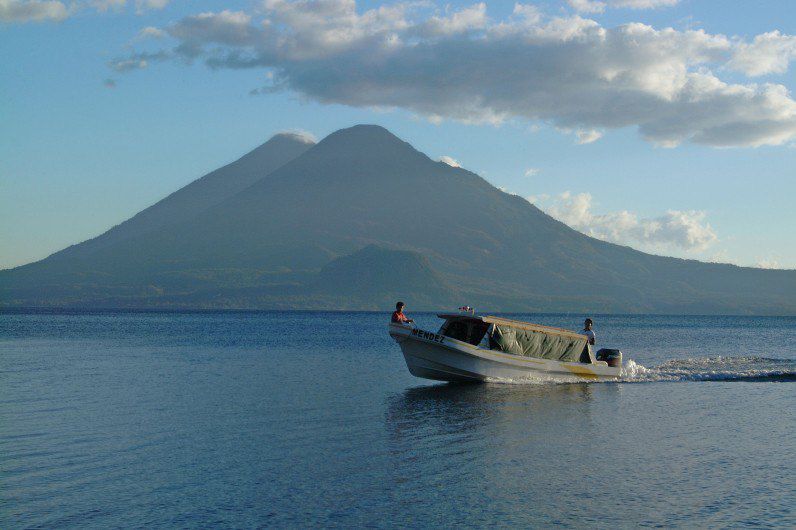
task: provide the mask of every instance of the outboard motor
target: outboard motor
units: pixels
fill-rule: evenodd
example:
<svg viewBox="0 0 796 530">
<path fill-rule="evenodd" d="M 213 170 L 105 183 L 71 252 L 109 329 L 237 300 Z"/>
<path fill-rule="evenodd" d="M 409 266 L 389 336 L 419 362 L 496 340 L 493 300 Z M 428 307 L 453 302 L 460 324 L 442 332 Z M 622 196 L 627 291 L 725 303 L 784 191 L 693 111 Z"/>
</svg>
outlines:
<svg viewBox="0 0 796 530">
<path fill-rule="evenodd" d="M 622 352 L 617 349 L 600 349 L 596 355 L 596 359 L 600 361 L 607 361 L 608 366 L 615 367 L 621 367 L 622 363 Z"/>
</svg>

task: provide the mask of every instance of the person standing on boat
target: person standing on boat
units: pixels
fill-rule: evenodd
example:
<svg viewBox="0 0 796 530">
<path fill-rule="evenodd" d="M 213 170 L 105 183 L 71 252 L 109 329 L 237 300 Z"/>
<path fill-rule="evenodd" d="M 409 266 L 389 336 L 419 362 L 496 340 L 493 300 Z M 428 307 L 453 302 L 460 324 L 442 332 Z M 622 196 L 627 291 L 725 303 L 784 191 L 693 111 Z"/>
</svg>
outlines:
<svg viewBox="0 0 796 530">
<path fill-rule="evenodd" d="M 403 323 L 401 324 L 410 323 L 414 323 L 413 319 L 408 318 L 403 312 L 405 306 L 404 302 L 400 301 L 396 305 L 396 311 L 394 311 L 391 318 L 391 322 L 396 323 Z"/>
<path fill-rule="evenodd" d="M 592 330 L 593 322 L 591 318 L 587 318 L 584 323 L 584 330 L 580 333 L 587 336 L 587 343 L 591 345 L 595 345 L 596 341 L 596 337 L 594 331 Z"/>
</svg>

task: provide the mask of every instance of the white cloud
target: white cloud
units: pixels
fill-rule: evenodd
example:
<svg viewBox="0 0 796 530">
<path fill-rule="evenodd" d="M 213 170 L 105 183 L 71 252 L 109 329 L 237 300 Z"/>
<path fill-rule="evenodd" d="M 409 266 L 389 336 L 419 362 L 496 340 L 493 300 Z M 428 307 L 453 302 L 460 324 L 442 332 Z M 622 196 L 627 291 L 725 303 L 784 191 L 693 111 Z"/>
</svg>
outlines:
<svg viewBox="0 0 796 530">
<path fill-rule="evenodd" d="M 65 2 L 57 0 L 0 0 L 0 22 L 33 22 L 53 21 L 58 22 L 66 19 L 78 12 L 87 9 L 92 9 L 101 13 L 122 11 L 128 4 L 127 0 L 90 0 L 70 1 L 68 8 Z M 154 10 L 163 9 L 171 0 L 136 0 L 135 4 L 137 13 L 142 13 L 148 10 Z"/>
<path fill-rule="evenodd" d="M 637 22 L 609 28 L 579 16 L 546 18 L 533 6 L 518 4 L 507 20 L 489 20 L 484 3 L 443 13 L 425 3 L 405 3 L 358 11 L 354 0 L 265 0 L 256 14 L 239 11 L 208 12 L 186 17 L 165 29 L 177 44 L 170 54 L 177 60 L 203 60 L 212 68 L 263 68 L 274 72 L 273 83 L 257 92 L 291 91 L 315 101 L 381 109 L 402 108 L 435 122 L 451 119 L 467 123 L 500 123 L 509 119 L 546 124 L 576 133 L 578 143 L 590 143 L 612 129 L 635 127 L 645 139 L 661 146 L 675 146 L 686 141 L 718 147 L 776 145 L 796 139 L 796 103 L 782 84 L 726 83 L 713 72 L 740 65 L 744 41 L 697 30 L 657 29 Z M 637 8 L 666 6 L 674 2 L 614 0 L 611 5 Z"/>
<path fill-rule="evenodd" d="M 69 16 L 69 11 L 63 2 L 59 1 L 38 1 L 0 0 L 0 22 L 31 22 L 54 21 L 59 21 L 63 20 Z"/>
<path fill-rule="evenodd" d="M 513 191 L 512 191 L 505 187 L 499 186 L 497 189 L 507 194 L 515 196 L 519 196 L 519 194 L 518 194 Z"/>
<path fill-rule="evenodd" d="M 170 54 L 160 51 L 161 52 L 150 53 L 144 52 L 140 53 L 136 53 L 126 57 L 112 60 L 108 64 L 111 69 L 117 72 L 122 73 L 147 68 L 151 62 L 157 62 L 162 61 L 170 57 Z"/>
<path fill-rule="evenodd" d="M 635 9 L 654 9 L 664 7 L 670 7 L 678 4 L 680 0 L 611 0 L 611 7 Z"/>
<path fill-rule="evenodd" d="M 233 54 L 236 48 L 245 48 L 251 46 L 262 38 L 267 29 L 251 26 L 251 16 L 244 12 L 226 10 L 218 13 L 202 13 L 184 18 L 179 22 L 167 29 L 168 34 L 179 41 L 178 53 L 188 58 L 198 56 L 205 45 L 217 45 L 229 47 Z M 227 60 L 234 60 L 231 56 L 227 55 Z"/>
<path fill-rule="evenodd" d="M 639 10 L 644 9 L 654 9 L 664 7 L 670 7 L 679 3 L 679 0 L 608 0 L 604 1 L 598 0 L 567 0 L 568 4 L 576 11 L 580 13 L 587 13 L 591 14 L 604 12 L 607 7 L 616 8 L 626 8 Z"/>
<path fill-rule="evenodd" d="M 134 3 L 126 0 L 89 0 L 89 4 L 94 7 L 97 11 L 102 12 L 113 11 L 118 12 L 122 10 L 128 5 Z M 161 10 L 171 3 L 171 0 L 135 0 L 135 12 L 139 15 L 152 10 Z"/>
<path fill-rule="evenodd" d="M 587 144 L 595 142 L 603 136 L 602 132 L 593 129 L 587 130 L 579 129 L 575 131 L 577 139 L 577 144 Z"/>
<path fill-rule="evenodd" d="M 124 9 L 128 4 L 127 0 L 90 0 L 79 2 L 70 1 L 68 9 L 64 2 L 56 0 L 0 0 L 0 22 L 24 22 L 61 21 L 84 9 L 93 9 L 100 13 L 111 12 L 118 12 Z M 163 9 L 171 0 L 136 0 L 136 12 L 140 13 L 152 9 Z"/>
<path fill-rule="evenodd" d="M 421 29 L 421 33 L 430 36 L 444 35 L 447 36 L 485 28 L 487 23 L 486 8 L 486 3 L 480 3 L 452 13 L 445 17 L 433 16 L 428 19 Z"/>
<path fill-rule="evenodd" d="M 457 168 L 461 167 L 459 162 L 450 156 L 444 155 L 440 157 L 439 161 L 444 163 L 450 166 Z"/>
<path fill-rule="evenodd" d="M 606 7 L 606 2 L 594 0 L 567 0 L 569 5 L 579 13 L 603 13 Z"/>
<path fill-rule="evenodd" d="M 531 177 L 535 176 L 539 174 L 541 170 L 538 168 L 528 168 L 524 173 L 525 178 L 526 177 Z"/>
<path fill-rule="evenodd" d="M 145 69 L 148 65 L 148 61 L 140 58 L 129 58 L 112 61 L 108 65 L 114 70 L 121 73 L 139 69 Z"/>
<path fill-rule="evenodd" d="M 315 135 L 308 131 L 301 129 L 289 129 L 278 132 L 276 135 L 284 135 L 291 136 L 300 141 L 304 143 L 312 144 L 317 143 L 317 139 Z"/>
<path fill-rule="evenodd" d="M 513 10 L 512 15 L 523 24 L 530 25 L 538 24 L 542 19 L 542 13 L 537 6 L 530 4 L 515 3 Z"/>
<path fill-rule="evenodd" d="M 156 27 L 150 26 L 142 29 L 138 32 L 137 38 L 141 39 L 148 38 L 160 39 L 166 37 L 166 32 Z"/>
<path fill-rule="evenodd" d="M 785 73 L 788 69 L 790 62 L 796 59 L 796 36 L 784 35 L 777 31 L 757 35 L 751 43 L 739 42 L 728 67 L 751 76 L 759 76 L 774 73 Z"/>
<path fill-rule="evenodd" d="M 90 4 L 99 12 L 115 11 L 119 11 L 126 5 L 127 1 L 125 0 L 91 0 Z"/>
<path fill-rule="evenodd" d="M 136 0 L 136 12 L 141 13 L 150 10 L 160 10 L 166 7 L 170 2 L 170 0 Z"/>
<path fill-rule="evenodd" d="M 778 269 L 782 268 L 778 260 L 771 258 L 767 258 L 763 259 L 759 259 L 755 266 L 758 268 L 769 269 Z"/>
<path fill-rule="evenodd" d="M 545 212 L 575 229 L 596 238 L 626 245 L 639 245 L 651 251 L 664 251 L 675 249 L 693 253 L 703 251 L 718 241 L 718 237 L 706 219 L 706 212 L 669 210 L 663 215 L 653 218 L 640 218 L 634 213 L 627 211 L 612 212 L 605 214 L 596 214 L 592 212 L 592 196 L 588 193 L 573 194 L 565 191 L 548 204 L 539 204 L 539 198 L 533 196 L 528 200 L 535 203 Z"/>
</svg>

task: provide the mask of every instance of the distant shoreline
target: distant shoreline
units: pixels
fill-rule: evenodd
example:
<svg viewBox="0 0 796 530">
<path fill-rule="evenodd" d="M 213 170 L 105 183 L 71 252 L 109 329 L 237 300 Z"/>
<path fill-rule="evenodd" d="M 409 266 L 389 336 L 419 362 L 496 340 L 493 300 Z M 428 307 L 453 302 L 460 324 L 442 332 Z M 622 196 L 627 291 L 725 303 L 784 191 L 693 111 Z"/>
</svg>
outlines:
<svg viewBox="0 0 796 530">
<path fill-rule="evenodd" d="M 51 314 L 55 315 L 64 314 L 186 314 L 258 314 L 281 313 L 331 314 L 339 315 L 348 314 L 384 314 L 389 316 L 392 308 L 381 310 L 329 309 L 278 309 L 186 308 L 96 308 L 74 307 L 0 307 L 0 315 L 27 314 Z M 597 313 L 585 311 L 571 311 L 567 312 L 555 311 L 548 312 L 532 311 L 484 311 L 483 314 L 507 315 L 581 316 L 586 315 L 593 317 L 683 317 L 696 318 L 715 317 L 780 318 L 796 318 L 796 315 L 722 313 L 712 314 L 650 313 Z M 422 315 L 434 315 L 440 312 L 450 311 L 450 308 L 410 311 L 411 314 Z"/>
</svg>

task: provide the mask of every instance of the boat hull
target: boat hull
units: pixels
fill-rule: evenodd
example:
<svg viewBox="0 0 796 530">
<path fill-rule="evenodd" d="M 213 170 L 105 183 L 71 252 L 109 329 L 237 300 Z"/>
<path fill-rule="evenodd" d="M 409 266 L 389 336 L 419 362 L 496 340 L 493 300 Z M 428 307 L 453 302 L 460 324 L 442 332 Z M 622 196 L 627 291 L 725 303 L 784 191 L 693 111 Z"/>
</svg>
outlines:
<svg viewBox="0 0 796 530">
<path fill-rule="evenodd" d="M 486 381 L 539 382 L 551 381 L 562 382 L 579 382 L 593 380 L 608 380 L 618 378 L 622 368 L 609 366 L 605 363 L 590 364 L 586 363 L 569 363 L 552 360 L 532 358 L 488 350 L 430 332 L 395 324 L 390 324 L 390 334 L 400 346 L 410 373 L 418 377 L 442 381 L 457 381 L 482 382 Z"/>
</svg>

